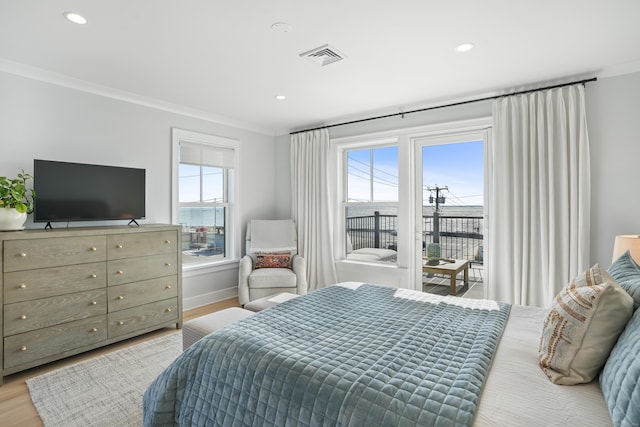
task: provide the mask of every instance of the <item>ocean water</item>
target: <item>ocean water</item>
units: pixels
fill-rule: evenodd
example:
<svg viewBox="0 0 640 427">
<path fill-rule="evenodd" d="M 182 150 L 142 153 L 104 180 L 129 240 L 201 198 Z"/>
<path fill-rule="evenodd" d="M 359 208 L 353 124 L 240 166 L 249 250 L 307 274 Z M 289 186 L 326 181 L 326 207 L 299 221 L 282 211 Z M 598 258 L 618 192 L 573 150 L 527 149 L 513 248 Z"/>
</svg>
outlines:
<svg viewBox="0 0 640 427">
<path fill-rule="evenodd" d="M 483 217 L 484 206 L 462 206 L 440 205 L 440 216 L 466 216 Z M 374 210 L 383 215 L 395 215 L 397 211 L 395 207 L 385 206 L 386 205 L 374 206 L 358 206 L 350 205 L 348 208 L 349 217 L 373 215 Z M 432 216 L 435 209 L 434 206 L 426 205 L 428 206 L 423 206 L 423 216 Z"/>
</svg>

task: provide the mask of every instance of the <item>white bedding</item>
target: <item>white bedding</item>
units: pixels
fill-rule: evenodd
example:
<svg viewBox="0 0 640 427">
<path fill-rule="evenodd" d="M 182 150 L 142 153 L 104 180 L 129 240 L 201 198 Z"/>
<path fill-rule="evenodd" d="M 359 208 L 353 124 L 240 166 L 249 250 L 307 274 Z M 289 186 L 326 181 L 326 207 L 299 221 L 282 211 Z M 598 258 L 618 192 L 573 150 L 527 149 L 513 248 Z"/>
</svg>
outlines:
<svg viewBox="0 0 640 427">
<path fill-rule="evenodd" d="M 538 366 L 537 351 L 546 310 L 535 307 L 513 306 L 510 315 L 487 378 L 473 426 L 596 426 L 601 427 L 613 425 L 605 402 L 597 380 L 587 384 L 567 386 L 552 384 Z"/>
</svg>

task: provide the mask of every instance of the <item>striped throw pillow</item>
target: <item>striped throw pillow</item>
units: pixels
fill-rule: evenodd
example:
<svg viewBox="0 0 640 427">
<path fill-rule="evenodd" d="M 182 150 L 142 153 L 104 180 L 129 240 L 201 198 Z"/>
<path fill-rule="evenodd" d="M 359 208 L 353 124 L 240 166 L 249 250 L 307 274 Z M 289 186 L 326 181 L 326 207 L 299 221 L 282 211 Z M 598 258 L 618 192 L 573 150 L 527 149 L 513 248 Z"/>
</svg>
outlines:
<svg viewBox="0 0 640 427">
<path fill-rule="evenodd" d="M 591 268 L 574 279 L 557 295 L 544 322 L 538 353 L 539 364 L 552 383 L 568 385 L 590 382 L 600 372 L 613 346 L 632 314 L 633 300 L 610 275 L 596 264 Z"/>
</svg>

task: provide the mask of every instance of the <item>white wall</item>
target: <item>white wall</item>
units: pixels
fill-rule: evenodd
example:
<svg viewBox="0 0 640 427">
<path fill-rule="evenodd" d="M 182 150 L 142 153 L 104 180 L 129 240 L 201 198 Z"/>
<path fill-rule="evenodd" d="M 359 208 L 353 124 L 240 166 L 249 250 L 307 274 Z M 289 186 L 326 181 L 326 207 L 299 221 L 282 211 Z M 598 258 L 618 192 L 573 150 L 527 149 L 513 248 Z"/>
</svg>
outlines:
<svg viewBox="0 0 640 427">
<path fill-rule="evenodd" d="M 276 166 L 275 177 L 276 199 L 277 219 L 286 219 L 291 218 L 291 178 L 290 155 L 290 135 L 281 135 L 276 138 L 275 143 L 275 150 L 276 154 L 275 159 Z"/>
<path fill-rule="evenodd" d="M 606 267 L 610 266 L 613 247 L 614 237 L 619 234 L 640 234 L 640 196 L 638 190 L 640 179 L 640 72 L 616 77 L 598 79 L 596 83 L 588 84 L 586 92 L 588 126 L 591 152 L 592 199 L 591 218 L 591 256 L 592 264 L 597 262 Z"/>
<path fill-rule="evenodd" d="M 640 198 L 635 187 L 640 180 L 640 73 L 600 78 L 597 82 L 586 84 L 586 103 L 591 152 L 592 187 L 591 228 L 591 245 L 590 249 L 592 264 L 597 262 L 606 267 L 610 266 L 614 237 L 618 234 L 640 234 L 640 221 L 637 214 L 640 210 Z M 439 109 L 400 118 L 390 118 L 330 129 L 331 138 L 338 138 L 404 128 L 491 116 L 491 102 L 481 102 L 455 107 Z M 358 266 L 358 264 L 338 265 L 339 280 L 358 280 L 378 283 L 382 280 L 393 286 L 402 281 L 400 270 L 394 275 L 387 267 L 375 268 Z M 288 157 L 289 135 L 283 135 L 276 138 L 279 153 L 284 153 L 276 158 L 276 168 L 281 171 L 289 170 Z M 276 187 L 285 188 L 290 185 L 289 175 L 279 172 Z M 280 204 L 286 205 L 286 192 L 280 195 Z"/>
<path fill-rule="evenodd" d="M 170 223 L 171 153 L 171 128 L 176 127 L 240 140 L 240 202 L 243 237 L 246 222 L 251 218 L 276 218 L 276 191 L 273 184 L 275 179 L 275 137 L 231 127 L 59 86 L 6 73 L 0 71 L 0 175 L 13 176 L 22 169 L 33 172 L 33 158 L 145 168 L 147 172 L 147 218 L 143 223 Z M 186 308 L 233 296 L 237 293 L 237 263 L 216 272 L 190 272 L 184 275 L 183 285 Z M 30 217 L 27 228 L 42 228 L 45 224 L 33 224 Z M 87 226 L 93 223 L 75 223 L 71 226 Z M 53 227 L 66 226 L 64 222 Z"/>
</svg>

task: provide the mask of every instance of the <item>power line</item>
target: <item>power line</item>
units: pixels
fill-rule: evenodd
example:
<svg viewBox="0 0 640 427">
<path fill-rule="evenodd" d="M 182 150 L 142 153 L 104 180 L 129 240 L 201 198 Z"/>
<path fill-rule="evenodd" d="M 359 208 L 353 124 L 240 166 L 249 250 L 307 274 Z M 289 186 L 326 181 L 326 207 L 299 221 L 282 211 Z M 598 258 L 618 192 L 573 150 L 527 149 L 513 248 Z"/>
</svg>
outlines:
<svg viewBox="0 0 640 427">
<path fill-rule="evenodd" d="M 373 170 L 376 170 L 393 178 L 398 179 L 398 176 L 392 174 L 374 166 L 373 165 Z M 348 160 L 359 163 L 365 166 L 370 167 L 370 164 L 364 162 L 355 158 L 348 156 L 347 155 Z"/>
</svg>

